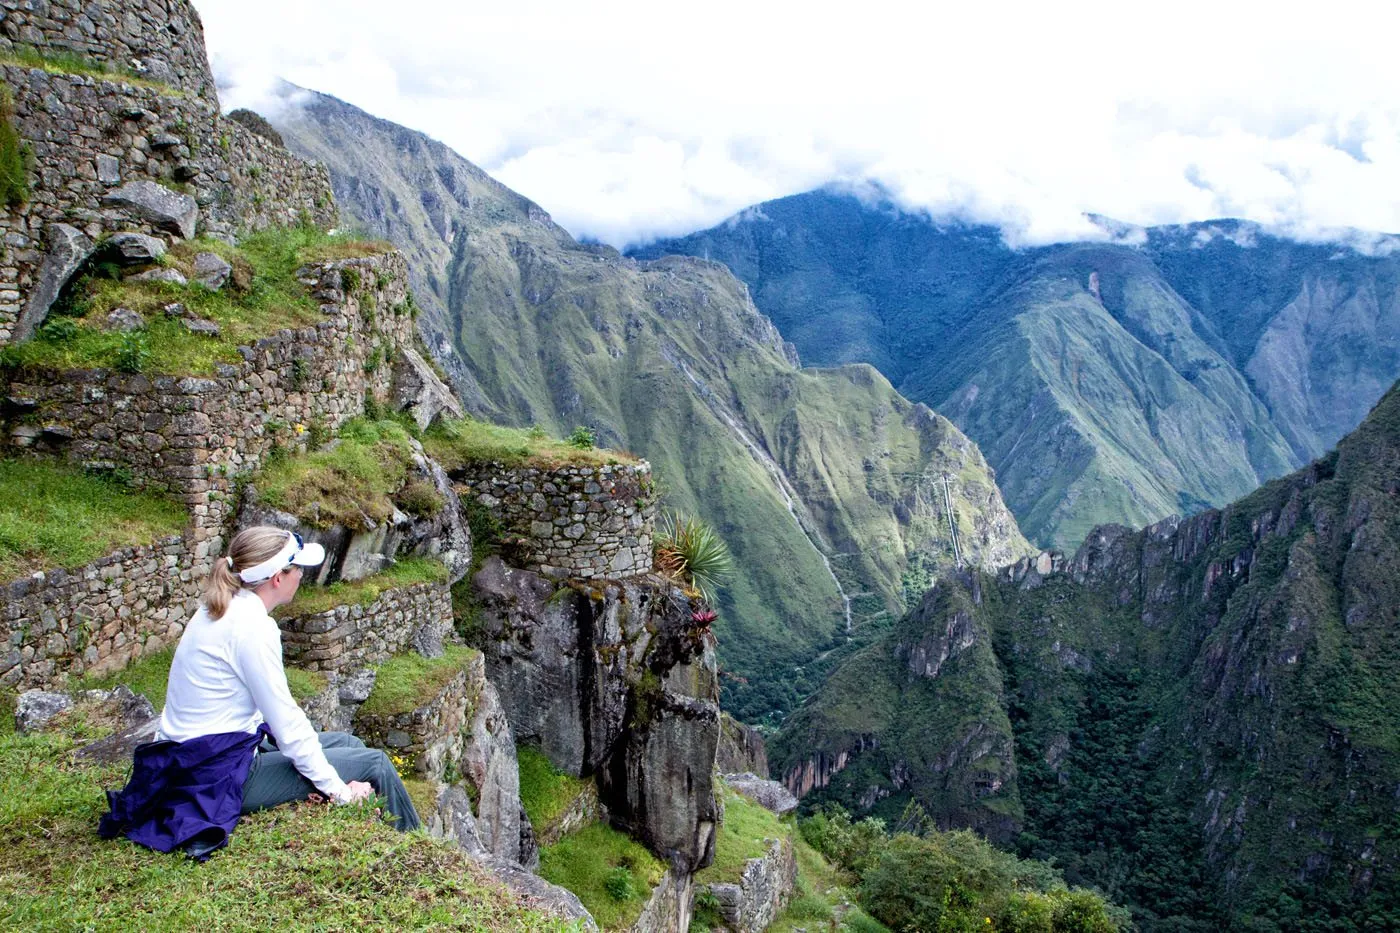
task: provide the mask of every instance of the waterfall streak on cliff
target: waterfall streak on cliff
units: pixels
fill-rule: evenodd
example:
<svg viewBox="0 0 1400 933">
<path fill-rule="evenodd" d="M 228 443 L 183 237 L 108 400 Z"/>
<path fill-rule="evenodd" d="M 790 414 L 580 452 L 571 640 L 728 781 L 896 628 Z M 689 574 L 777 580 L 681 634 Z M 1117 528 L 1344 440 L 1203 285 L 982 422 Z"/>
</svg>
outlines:
<svg viewBox="0 0 1400 933">
<path fill-rule="evenodd" d="M 662 346 L 662 355 L 690 380 L 711 411 L 726 424 L 758 463 L 771 475 L 778 491 L 799 529 L 815 550 L 833 581 L 842 600 L 847 636 L 852 632 L 851 596 L 846 593 L 824 549 L 819 545 L 816 533 L 808 529 L 797 509 L 797 495 L 777 463 L 746 431 L 709 388 L 686 364 L 670 346 Z"/>
</svg>

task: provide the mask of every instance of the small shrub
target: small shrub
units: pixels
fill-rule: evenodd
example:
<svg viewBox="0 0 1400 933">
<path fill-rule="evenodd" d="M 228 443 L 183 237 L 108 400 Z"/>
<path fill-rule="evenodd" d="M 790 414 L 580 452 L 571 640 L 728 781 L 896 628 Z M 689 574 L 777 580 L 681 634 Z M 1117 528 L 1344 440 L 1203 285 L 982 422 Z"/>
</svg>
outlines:
<svg viewBox="0 0 1400 933">
<path fill-rule="evenodd" d="M 532 440 L 544 440 L 548 436 L 547 432 L 541 425 L 535 424 L 530 427 L 527 432 L 527 436 Z"/>
<path fill-rule="evenodd" d="M 72 319 L 59 317 L 48 320 L 39 328 L 39 334 L 44 339 L 59 342 L 73 339 L 78 334 L 78 326 Z"/>
<path fill-rule="evenodd" d="M 117 349 L 114 364 L 119 371 L 130 373 L 139 373 L 144 370 L 151 357 L 150 347 L 145 334 L 140 331 L 133 331 L 123 335 Z"/>
<path fill-rule="evenodd" d="M 341 271 L 341 280 L 342 290 L 347 294 L 357 290 L 360 286 L 361 280 L 359 270 L 352 268 L 343 268 Z"/>
<path fill-rule="evenodd" d="M 683 517 L 673 514 L 664 517 L 655 540 L 655 562 L 658 570 L 681 581 L 698 592 L 706 602 L 714 604 L 718 590 L 733 573 L 733 558 L 726 544 L 710 526 L 696 517 Z"/>
<path fill-rule="evenodd" d="M 322 419 L 314 419 L 306 426 L 306 431 L 309 447 L 313 449 L 318 449 L 324 446 L 331 440 L 332 432 L 329 426 Z"/>
<path fill-rule="evenodd" d="M 406 484 L 394 497 L 397 505 L 406 512 L 417 517 L 426 518 L 438 514 L 445 504 L 443 498 L 431 483 L 423 480 L 415 480 Z"/>
<path fill-rule="evenodd" d="M 604 882 L 604 887 L 609 896 L 618 901 L 625 901 L 631 899 L 634 895 L 634 878 L 630 868 L 620 866 L 611 870 L 606 876 Z"/>
<path fill-rule="evenodd" d="M 596 445 L 596 434 L 592 429 L 586 426 L 581 425 L 576 427 L 566 440 L 569 445 L 582 450 L 592 450 Z"/>
</svg>

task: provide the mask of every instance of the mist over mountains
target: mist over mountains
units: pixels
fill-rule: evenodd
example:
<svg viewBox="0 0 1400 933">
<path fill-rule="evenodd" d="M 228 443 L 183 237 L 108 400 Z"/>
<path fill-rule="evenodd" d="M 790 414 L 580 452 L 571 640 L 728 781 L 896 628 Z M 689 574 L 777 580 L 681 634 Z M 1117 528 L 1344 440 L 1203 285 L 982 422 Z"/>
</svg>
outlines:
<svg viewBox="0 0 1400 933">
<path fill-rule="evenodd" d="M 750 286 L 756 304 L 813 365 L 866 361 L 881 370 L 902 393 L 947 415 L 978 443 L 997 472 L 998 483 L 1028 537 L 1039 544 L 1074 547 L 1095 524 L 1111 521 L 1135 526 L 1229 501 L 1323 453 L 1357 423 L 1400 373 L 1400 253 L 1280 239 L 1243 222 L 1227 221 L 1128 231 L 1125 243 L 1070 243 L 1013 252 L 993 228 L 938 225 L 892 206 L 834 191 L 819 191 L 757 205 L 712 229 L 634 251 L 639 258 L 679 253 L 722 261 Z"/>
</svg>

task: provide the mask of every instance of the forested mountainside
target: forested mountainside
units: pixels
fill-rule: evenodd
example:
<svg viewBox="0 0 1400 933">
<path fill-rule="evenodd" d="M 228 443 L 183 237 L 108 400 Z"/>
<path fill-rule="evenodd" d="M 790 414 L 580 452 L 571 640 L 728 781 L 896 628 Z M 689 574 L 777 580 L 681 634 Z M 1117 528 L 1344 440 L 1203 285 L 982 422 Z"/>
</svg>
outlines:
<svg viewBox="0 0 1400 933">
<path fill-rule="evenodd" d="M 1107 521 L 1138 525 L 1230 501 L 1324 453 L 1360 420 L 1400 372 L 1400 254 L 1393 238 L 1379 238 L 1373 255 L 1333 244 L 1303 244 L 1268 236 L 1249 223 L 1226 221 L 1121 232 L 1138 245 L 1066 244 L 1013 252 L 992 228 L 946 225 L 846 194 L 818 191 L 761 204 L 712 229 L 634 251 L 639 258 L 683 253 L 722 261 L 750 286 L 756 304 L 812 365 L 869 362 L 885 374 L 899 391 L 944 413 L 980 445 L 1025 535 L 1042 546 L 1075 547 L 1093 526 Z"/>
<path fill-rule="evenodd" d="M 888 636 L 847 661 L 786 725 L 769 758 L 795 791 L 893 816 L 915 798 L 944 826 L 973 826 L 1028 855 L 1056 859 L 1072 882 L 1092 884 L 1133 909 L 1144 930 L 1392 930 L 1400 925 L 1400 728 L 1394 690 L 1400 671 L 1400 395 L 1398 384 L 1332 453 L 1224 508 L 1131 531 L 1118 525 L 1097 528 L 1072 558 L 1050 552 L 994 573 L 947 574 Z"/>
<path fill-rule="evenodd" d="M 298 94 L 298 105 L 276 122 L 291 148 L 328 165 L 342 212 L 410 253 L 425 307 L 424 326 L 469 409 L 493 420 L 565 434 L 580 423 L 595 428 L 601 443 L 645 456 L 664 480 L 664 505 L 701 516 L 718 529 L 736 555 L 736 578 L 723 594 L 718 630 L 728 709 L 749 720 L 786 711 L 815 686 L 824 667 L 809 661 L 904 610 L 906 587 L 920 593 L 931 573 L 955 562 L 949 505 L 963 562 L 990 569 L 1030 553 L 977 447 L 943 417 L 901 397 L 875 369 L 859 364 L 805 370 L 771 323 L 752 306 L 746 287 L 718 263 L 682 257 L 644 263 L 576 242 L 541 210 L 438 143 L 321 94 Z"/>
</svg>

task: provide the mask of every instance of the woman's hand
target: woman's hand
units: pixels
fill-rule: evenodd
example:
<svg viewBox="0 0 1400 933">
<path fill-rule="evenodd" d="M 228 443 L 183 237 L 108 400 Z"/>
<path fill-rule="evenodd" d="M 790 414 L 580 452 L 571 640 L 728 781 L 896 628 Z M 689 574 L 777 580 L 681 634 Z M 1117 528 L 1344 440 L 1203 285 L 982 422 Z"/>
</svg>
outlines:
<svg viewBox="0 0 1400 933">
<path fill-rule="evenodd" d="M 373 787 L 370 783 L 361 781 L 349 781 L 346 785 L 349 791 L 349 795 L 346 802 L 351 803 L 367 799 L 374 796 L 375 792 Z"/>
</svg>

